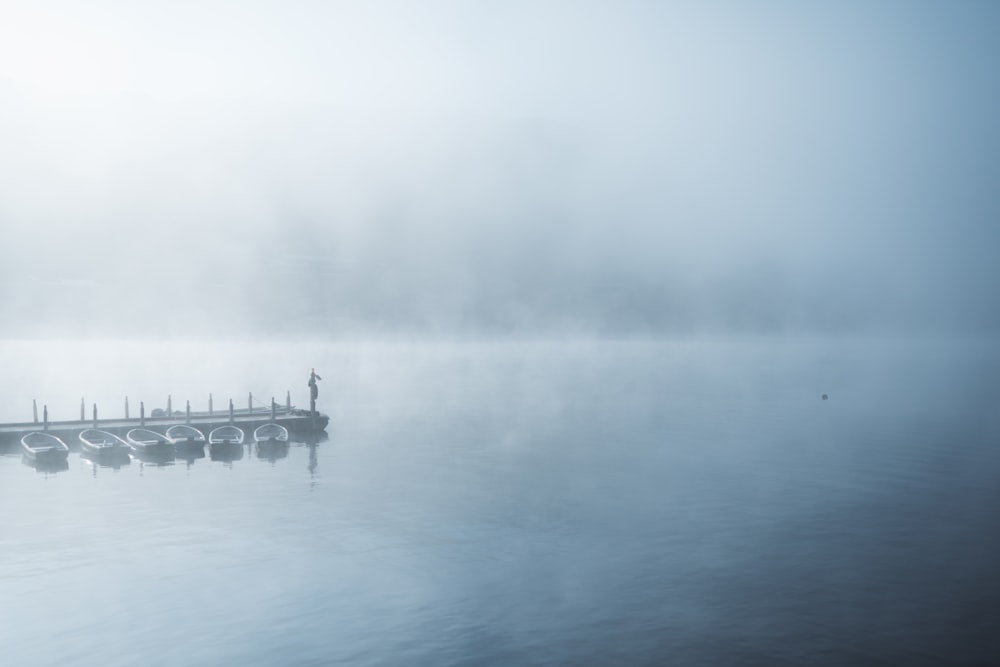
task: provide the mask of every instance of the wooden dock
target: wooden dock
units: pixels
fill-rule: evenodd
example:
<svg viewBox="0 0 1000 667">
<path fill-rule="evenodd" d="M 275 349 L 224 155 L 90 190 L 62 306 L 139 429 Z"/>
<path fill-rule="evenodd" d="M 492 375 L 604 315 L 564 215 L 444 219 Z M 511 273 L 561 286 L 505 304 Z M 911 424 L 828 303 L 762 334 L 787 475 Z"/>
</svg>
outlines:
<svg viewBox="0 0 1000 667">
<path fill-rule="evenodd" d="M 43 431 L 54 434 L 71 447 L 77 446 L 79 432 L 89 428 L 96 428 L 110 432 L 124 438 L 127 432 L 133 428 L 142 427 L 162 432 L 174 424 L 188 424 L 204 432 L 206 436 L 215 427 L 230 424 L 240 427 L 248 436 L 252 436 L 254 429 L 266 423 L 277 423 L 288 429 L 290 434 L 306 438 L 319 435 L 325 430 L 331 419 L 321 412 L 283 407 L 277 408 L 260 408 L 207 412 L 174 412 L 172 416 L 164 414 L 148 417 L 95 420 L 82 420 L 51 422 L 44 421 L 0 424 L 0 446 L 18 442 L 24 434 L 33 431 Z"/>
</svg>

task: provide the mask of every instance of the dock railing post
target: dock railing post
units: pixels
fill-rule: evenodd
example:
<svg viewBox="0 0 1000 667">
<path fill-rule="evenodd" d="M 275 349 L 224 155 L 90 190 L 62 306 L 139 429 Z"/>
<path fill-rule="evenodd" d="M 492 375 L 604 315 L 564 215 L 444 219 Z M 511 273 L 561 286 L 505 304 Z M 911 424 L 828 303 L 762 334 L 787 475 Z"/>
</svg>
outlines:
<svg viewBox="0 0 1000 667">
<path fill-rule="evenodd" d="M 173 416 L 172 407 L 172 399 L 171 395 L 168 394 L 167 407 L 167 414 L 168 418 Z"/>
<path fill-rule="evenodd" d="M 80 412 L 80 420 L 82 423 L 85 419 L 85 401 L 83 397 L 81 397 Z"/>
<path fill-rule="evenodd" d="M 189 424 L 191 423 L 190 406 L 190 402 L 188 399 L 186 402 L 185 414 L 186 416 L 186 423 Z"/>
<path fill-rule="evenodd" d="M 142 400 L 140 403 L 140 426 L 144 426 L 145 424 L 145 420 L 144 403 Z"/>
<path fill-rule="evenodd" d="M 229 420 L 230 424 L 234 424 L 234 412 L 233 401 L 230 397 L 229 402 Z"/>
<path fill-rule="evenodd" d="M 98 423 L 98 411 L 96 403 L 94 403 L 93 406 L 93 428 L 97 429 Z"/>
<path fill-rule="evenodd" d="M 208 409 L 209 417 L 213 417 L 213 398 L 211 393 L 209 394 Z"/>
<path fill-rule="evenodd" d="M 125 400 L 124 404 L 125 410 L 125 420 L 129 419 L 129 405 L 128 396 L 125 396 Z"/>
<path fill-rule="evenodd" d="M 271 418 L 272 422 L 276 422 L 276 404 L 273 396 L 271 399 Z"/>
<path fill-rule="evenodd" d="M 33 398 L 33 423 L 37 424 L 38 422 L 37 400 Z"/>
<path fill-rule="evenodd" d="M 43 406 L 43 430 L 48 431 L 48 413 L 47 404 Z"/>
</svg>

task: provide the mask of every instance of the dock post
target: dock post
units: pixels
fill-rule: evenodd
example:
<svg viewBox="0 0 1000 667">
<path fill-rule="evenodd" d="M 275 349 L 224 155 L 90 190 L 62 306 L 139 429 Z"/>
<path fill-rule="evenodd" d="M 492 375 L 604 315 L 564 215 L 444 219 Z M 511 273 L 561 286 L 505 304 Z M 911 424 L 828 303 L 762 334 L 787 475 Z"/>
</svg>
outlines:
<svg viewBox="0 0 1000 667">
<path fill-rule="evenodd" d="M 140 426 L 144 426 L 145 424 L 144 402 L 142 400 L 140 403 Z"/>
<path fill-rule="evenodd" d="M 128 396 L 125 396 L 125 404 L 124 402 L 125 410 L 125 420 L 129 419 L 129 405 Z"/>
<path fill-rule="evenodd" d="M 234 414 L 233 401 L 230 397 L 229 402 L 229 420 L 230 424 L 234 424 Z"/>
<path fill-rule="evenodd" d="M 172 399 L 171 395 L 168 394 L 167 407 L 167 413 L 168 417 L 172 417 L 173 416 L 172 407 Z"/>
<path fill-rule="evenodd" d="M 213 415 L 213 398 L 211 392 L 209 395 L 208 408 L 209 416 L 212 417 Z"/>
<path fill-rule="evenodd" d="M 290 412 L 291 410 L 291 405 L 290 390 L 286 390 L 286 410 Z"/>
<path fill-rule="evenodd" d="M 38 422 L 37 400 L 33 398 L 33 423 L 37 424 Z"/>
<path fill-rule="evenodd" d="M 98 423 L 98 411 L 96 403 L 94 403 L 93 406 L 93 428 L 97 429 Z"/>
<path fill-rule="evenodd" d="M 272 422 L 276 422 L 276 404 L 273 396 L 271 399 L 271 418 Z"/>
<path fill-rule="evenodd" d="M 253 396 L 251 391 L 248 395 L 248 412 L 252 413 L 253 407 Z"/>
<path fill-rule="evenodd" d="M 85 419 L 85 401 L 83 397 L 81 397 L 80 412 L 80 420 L 82 423 Z"/>
<path fill-rule="evenodd" d="M 190 424 L 191 420 L 190 409 L 190 402 L 188 399 L 186 402 L 185 414 L 186 416 L 186 424 Z"/>
<path fill-rule="evenodd" d="M 43 406 L 43 430 L 48 431 L 48 415 L 47 404 Z"/>
</svg>

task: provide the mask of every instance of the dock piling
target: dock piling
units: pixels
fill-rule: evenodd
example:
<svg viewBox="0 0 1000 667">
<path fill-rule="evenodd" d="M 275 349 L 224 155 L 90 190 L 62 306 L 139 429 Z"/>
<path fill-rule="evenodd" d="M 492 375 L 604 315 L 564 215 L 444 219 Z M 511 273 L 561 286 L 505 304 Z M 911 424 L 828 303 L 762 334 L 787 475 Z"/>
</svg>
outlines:
<svg viewBox="0 0 1000 667">
<path fill-rule="evenodd" d="M 209 395 L 208 408 L 208 412 L 210 417 L 213 416 L 213 398 L 211 392 Z"/>
<path fill-rule="evenodd" d="M 80 412 L 80 420 L 82 423 L 85 419 L 85 401 L 83 397 L 81 397 Z"/>
<path fill-rule="evenodd" d="M 286 390 L 286 410 L 290 412 L 291 410 L 291 405 L 290 390 Z"/>
<path fill-rule="evenodd" d="M 38 422 L 37 400 L 33 398 L 33 423 L 37 424 Z"/>
<path fill-rule="evenodd" d="M 188 399 L 186 402 L 185 414 L 186 418 L 186 423 L 189 424 L 191 423 L 190 405 L 190 401 Z"/>
<path fill-rule="evenodd" d="M 47 404 L 43 406 L 43 430 L 48 431 L 48 413 Z"/>
<path fill-rule="evenodd" d="M 145 420 L 144 403 L 142 400 L 140 403 L 140 426 L 145 426 Z"/>
<path fill-rule="evenodd" d="M 172 407 L 172 399 L 171 395 L 168 394 L 167 407 L 167 416 L 171 417 L 173 416 Z"/>
<path fill-rule="evenodd" d="M 98 411 L 96 403 L 94 403 L 93 406 L 93 428 L 97 429 L 98 423 Z"/>
<path fill-rule="evenodd" d="M 234 424 L 234 414 L 233 401 L 230 397 L 229 402 L 229 420 L 230 424 Z"/>
<path fill-rule="evenodd" d="M 276 404 L 273 396 L 271 399 L 271 418 L 272 422 L 276 422 Z"/>
<path fill-rule="evenodd" d="M 125 400 L 124 404 L 125 410 L 125 420 L 129 419 L 129 405 L 128 396 L 125 396 Z"/>
<path fill-rule="evenodd" d="M 253 397 L 252 392 L 249 392 L 248 397 L 248 412 L 252 413 L 253 407 Z"/>
</svg>

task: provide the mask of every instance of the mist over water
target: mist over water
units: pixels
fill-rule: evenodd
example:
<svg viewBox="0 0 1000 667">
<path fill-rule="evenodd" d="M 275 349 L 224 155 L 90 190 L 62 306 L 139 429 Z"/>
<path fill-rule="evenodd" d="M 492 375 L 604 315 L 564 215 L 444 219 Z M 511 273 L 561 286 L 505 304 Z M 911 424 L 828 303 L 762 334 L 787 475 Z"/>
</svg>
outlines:
<svg viewBox="0 0 1000 667">
<path fill-rule="evenodd" d="M 998 652 L 998 377 L 1000 156 L 1000 7 L 990 3 L 896 2 L 787 3 L 467 2 L 8 2 L 0 10 L 0 424 L 30 421 L 32 400 L 54 420 L 73 420 L 96 403 L 102 420 L 165 407 L 200 410 L 286 399 L 306 408 L 308 370 L 321 374 L 319 409 L 332 417 L 326 438 L 268 458 L 249 446 L 237 457 L 94 465 L 74 451 L 65 470 L 35 470 L 12 445 L 0 450 L 0 655 L 19 665 L 946 664 L 988 664 Z"/>
</svg>

